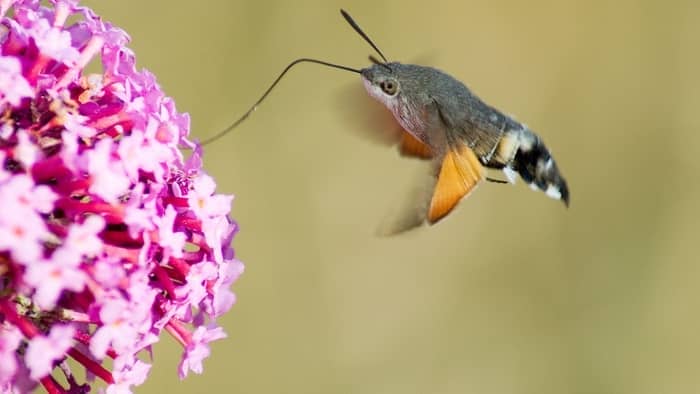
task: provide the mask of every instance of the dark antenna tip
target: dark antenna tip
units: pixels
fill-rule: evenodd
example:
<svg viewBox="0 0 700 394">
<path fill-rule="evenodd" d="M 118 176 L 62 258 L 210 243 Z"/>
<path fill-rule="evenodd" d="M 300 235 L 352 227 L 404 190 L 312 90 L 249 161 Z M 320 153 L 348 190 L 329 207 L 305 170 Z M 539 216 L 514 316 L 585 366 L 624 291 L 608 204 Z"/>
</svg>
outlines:
<svg viewBox="0 0 700 394">
<path fill-rule="evenodd" d="M 376 65 L 383 64 L 385 63 L 383 62 L 378 59 L 373 55 L 369 55 L 368 58 L 373 64 L 378 64 Z"/>
<path fill-rule="evenodd" d="M 350 15 L 349 13 L 342 9 L 340 9 L 341 14 L 344 18 L 357 33 L 377 52 L 380 56 L 383 59 L 384 63 L 389 63 L 387 59 L 384 55 L 369 37 L 359 26 Z"/>
<path fill-rule="evenodd" d="M 392 72 L 393 71 L 391 67 L 386 63 L 381 61 L 374 56 L 373 55 L 369 55 L 369 59 L 372 63 L 377 65 L 382 66 L 390 72 Z"/>
</svg>

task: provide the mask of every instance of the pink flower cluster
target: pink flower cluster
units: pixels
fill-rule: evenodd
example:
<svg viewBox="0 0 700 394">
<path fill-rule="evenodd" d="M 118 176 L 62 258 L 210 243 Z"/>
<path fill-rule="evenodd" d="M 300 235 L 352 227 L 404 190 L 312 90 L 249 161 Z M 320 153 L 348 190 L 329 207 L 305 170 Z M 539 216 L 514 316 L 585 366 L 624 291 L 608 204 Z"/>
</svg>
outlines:
<svg viewBox="0 0 700 394">
<path fill-rule="evenodd" d="M 202 372 L 202 360 L 209 355 L 208 343 L 226 336 L 214 320 L 233 305 L 235 298 L 229 287 L 244 270 L 230 246 L 237 225 L 228 218 L 232 196 L 215 194 L 215 181 L 202 171 L 201 149 L 188 140 L 189 116 L 176 112 L 173 100 L 163 94 L 151 73 L 136 70 L 134 55 L 126 46 L 130 37 L 73 0 L 55 0 L 43 3 L 38 0 L 0 0 L 0 392 L 27 392 L 40 384 L 49 393 L 84 392 L 95 378 L 102 380 L 108 393 L 127 392 L 144 381 L 151 366 L 139 354 L 150 351 L 164 329 L 185 348 L 178 371 L 182 379 L 189 371 Z M 86 369 L 89 382 L 78 382 L 68 365 L 69 358 Z M 103 73 L 88 75 L 83 72 L 87 64 L 101 59 Z M 192 152 L 187 158 L 179 149 L 186 148 Z"/>
</svg>

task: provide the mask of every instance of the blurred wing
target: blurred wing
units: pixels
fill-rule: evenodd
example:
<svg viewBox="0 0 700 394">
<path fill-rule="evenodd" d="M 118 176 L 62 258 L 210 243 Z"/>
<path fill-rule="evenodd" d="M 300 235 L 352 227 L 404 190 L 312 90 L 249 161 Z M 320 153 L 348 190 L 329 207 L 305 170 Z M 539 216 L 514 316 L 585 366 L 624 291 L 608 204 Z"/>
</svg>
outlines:
<svg viewBox="0 0 700 394">
<path fill-rule="evenodd" d="M 388 208 L 387 213 L 382 219 L 377 230 L 377 235 L 382 236 L 390 236 L 402 233 L 418 227 L 425 223 L 428 210 L 434 188 L 437 182 L 436 171 L 435 165 L 431 162 L 428 163 L 422 162 L 412 167 L 415 169 L 413 176 L 410 182 L 410 187 L 401 191 L 397 198 Z M 411 164 L 404 167 L 410 168 Z"/>
<path fill-rule="evenodd" d="M 378 234 L 384 236 L 395 235 L 415 228 L 425 223 L 434 224 L 451 212 L 462 199 L 484 179 L 486 171 L 472 150 L 463 145 L 448 150 L 441 160 L 433 161 L 430 166 L 422 167 L 430 172 L 423 172 L 414 189 L 403 195 L 404 199 L 400 204 L 393 205 L 393 210 L 382 222 L 378 230 Z"/>
<path fill-rule="evenodd" d="M 361 84 L 354 84 L 347 87 L 337 96 L 336 105 L 342 118 L 343 124 L 350 130 L 361 137 L 384 146 L 391 146 L 396 145 L 401 156 L 423 159 L 429 159 L 433 157 L 430 147 L 403 129 L 395 119 L 392 113 L 382 104 L 369 96 Z"/>
<path fill-rule="evenodd" d="M 483 158 L 484 162 L 488 162 L 496 149 L 501 138 L 505 130 L 506 124 L 500 121 L 494 122 L 495 119 L 500 119 L 495 115 L 490 119 L 486 119 L 481 116 L 477 116 L 469 120 L 460 128 L 454 133 L 470 147 L 479 158 Z"/>
<path fill-rule="evenodd" d="M 447 151 L 443 159 L 433 194 L 431 199 L 427 217 L 428 223 L 433 224 L 442 219 L 454 209 L 460 200 L 472 191 L 485 176 L 485 169 L 479 160 L 474 151 L 465 145 L 462 144 Z"/>
<path fill-rule="evenodd" d="M 392 146 L 400 140 L 403 130 L 385 106 L 368 95 L 362 83 L 355 82 L 342 87 L 333 97 L 333 103 L 344 129 L 362 138 L 383 146 Z"/>
<path fill-rule="evenodd" d="M 429 159 L 433 158 L 433 153 L 430 147 L 409 133 L 402 129 L 401 138 L 399 144 L 399 151 L 402 156 L 413 157 L 421 159 Z"/>
<path fill-rule="evenodd" d="M 445 107 L 445 103 L 435 100 L 440 117 L 446 128 L 451 131 L 453 140 L 465 142 L 484 163 L 488 163 L 497 147 L 504 133 L 509 130 L 523 128 L 520 124 L 496 109 L 481 101 L 478 97 L 472 95 L 463 103 L 459 103 L 459 108 Z"/>
</svg>

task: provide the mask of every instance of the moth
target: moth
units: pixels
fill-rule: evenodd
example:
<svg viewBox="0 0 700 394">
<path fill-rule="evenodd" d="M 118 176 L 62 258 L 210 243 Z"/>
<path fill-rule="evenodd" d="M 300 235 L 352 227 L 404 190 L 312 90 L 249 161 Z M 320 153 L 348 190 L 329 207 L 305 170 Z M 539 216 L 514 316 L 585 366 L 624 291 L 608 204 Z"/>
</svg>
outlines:
<svg viewBox="0 0 700 394">
<path fill-rule="evenodd" d="M 549 150 L 545 145 L 541 137 L 524 125 L 483 101 L 464 84 L 443 71 L 430 67 L 389 61 L 374 43 L 346 11 L 340 10 L 341 14 L 354 30 L 374 49 L 382 60 L 370 55 L 371 66 L 358 69 L 310 58 L 300 58 L 289 64 L 252 108 L 229 127 L 201 144 L 207 144 L 219 138 L 242 123 L 262 102 L 291 68 L 304 61 L 358 73 L 368 94 L 383 104 L 391 113 L 402 129 L 395 137 L 401 155 L 429 161 L 432 169 L 430 193 L 408 210 L 383 233 L 398 233 L 418 226 L 424 223 L 435 224 L 452 212 L 459 202 L 484 181 L 513 183 L 518 175 L 533 189 L 542 191 L 548 196 L 569 205 L 570 197 L 568 186 Z M 508 181 L 498 181 L 487 176 L 487 169 L 502 170 Z"/>
</svg>

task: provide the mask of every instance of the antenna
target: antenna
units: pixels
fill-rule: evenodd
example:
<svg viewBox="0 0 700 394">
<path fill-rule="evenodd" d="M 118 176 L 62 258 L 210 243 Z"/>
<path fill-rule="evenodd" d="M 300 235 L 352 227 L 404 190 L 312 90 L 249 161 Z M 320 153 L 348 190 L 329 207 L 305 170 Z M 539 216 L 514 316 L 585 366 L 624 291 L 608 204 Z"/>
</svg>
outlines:
<svg viewBox="0 0 700 394">
<path fill-rule="evenodd" d="M 349 14 L 345 10 L 341 9 L 340 11 L 342 15 L 345 19 L 356 32 L 376 51 L 384 61 L 384 63 L 388 63 L 387 59 L 384 55 L 373 42 L 364 32 Z"/>
<path fill-rule="evenodd" d="M 384 67 L 384 68 L 388 70 L 386 71 L 393 72 L 393 70 L 389 65 L 388 63 L 385 63 L 376 58 L 374 55 L 369 55 L 369 60 L 374 64 Z"/>
<path fill-rule="evenodd" d="M 223 130 L 213 136 L 202 141 L 201 146 L 206 145 L 219 139 L 234 129 L 249 117 L 267 97 L 288 71 L 296 65 L 304 62 L 313 63 L 329 67 L 348 71 L 360 74 L 360 70 L 345 66 L 309 58 L 300 58 L 295 60 L 288 65 L 284 69 L 270 86 L 251 108 L 238 119 Z"/>
</svg>

